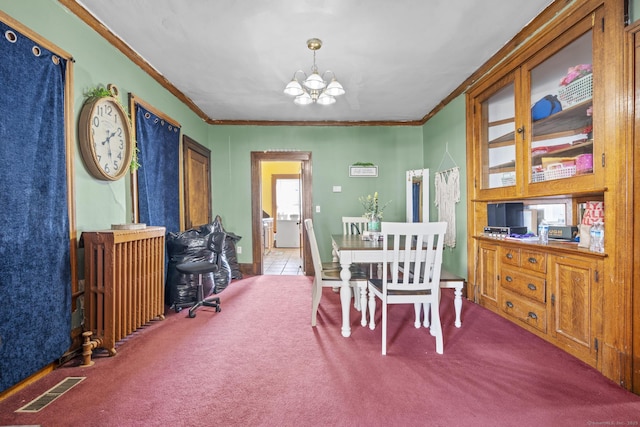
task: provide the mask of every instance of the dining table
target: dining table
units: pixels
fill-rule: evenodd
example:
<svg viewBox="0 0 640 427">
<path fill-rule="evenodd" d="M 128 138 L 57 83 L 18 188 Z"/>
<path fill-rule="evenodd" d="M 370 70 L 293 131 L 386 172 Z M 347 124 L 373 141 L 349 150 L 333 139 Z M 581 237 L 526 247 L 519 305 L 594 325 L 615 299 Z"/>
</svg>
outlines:
<svg viewBox="0 0 640 427">
<path fill-rule="evenodd" d="M 381 278 L 381 265 L 383 261 L 383 241 L 378 239 L 367 239 L 358 234 L 332 234 L 332 250 L 334 262 L 339 262 L 341 267 L 340 276 L 341 280 L 340 293 L 342 320 L 341 335 L 348 338 L 351 334 L 350 310 L 351 292 L 350 282 L 351 276 L 350 268 L 352 264 L 378 264 L 377 275 Z M 441 268 L 440 288 L 454 288 L 455 327 L 461 327 L 462 292 L 465 283 L 465 279 L 449 272 Z M 361 326 L 365 327 L 367 323 L 366 315 L 367 305 L 367 283 L 361 280 L 358 284 L 359 290 L 359 300 L 354 301 L 355 308 L 361 312 Z"/>
</svg>

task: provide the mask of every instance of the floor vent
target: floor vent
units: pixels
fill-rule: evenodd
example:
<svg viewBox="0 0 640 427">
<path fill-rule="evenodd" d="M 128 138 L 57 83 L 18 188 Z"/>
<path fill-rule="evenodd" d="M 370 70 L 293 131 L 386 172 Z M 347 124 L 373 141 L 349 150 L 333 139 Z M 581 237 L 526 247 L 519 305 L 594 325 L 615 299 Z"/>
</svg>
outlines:
<svg viewBox="0 0 640 427">
<path fill-rule="evenodd" d="M 67 377 L 56 385 L 32 401 L 14 412 L 31 413 L 38 412 L 44 408 L 86 378 L 87 377 Z"/>
</svg>

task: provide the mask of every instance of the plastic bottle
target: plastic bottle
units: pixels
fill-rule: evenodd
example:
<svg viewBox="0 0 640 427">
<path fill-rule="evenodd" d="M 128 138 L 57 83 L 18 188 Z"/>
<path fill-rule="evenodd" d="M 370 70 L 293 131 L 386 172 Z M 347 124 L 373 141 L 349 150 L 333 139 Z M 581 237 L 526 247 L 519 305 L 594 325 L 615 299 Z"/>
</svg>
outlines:
<svg viewBox="0 0 640 427">
<path fill-rule="evenodd" d="M 540 244 L 548 244 L 549 226 L 547 222 L 543 219 L 540 223 L 538 227 L 538 239 Z"/>
<path fill-rule="evenodd" d="M 591 226 L 590 231 L 590 245 L 589 249 L 594 252 L 603 253 L 604 251 L 604 225 L 601 221 L 597 221 Z"/>
</svg>

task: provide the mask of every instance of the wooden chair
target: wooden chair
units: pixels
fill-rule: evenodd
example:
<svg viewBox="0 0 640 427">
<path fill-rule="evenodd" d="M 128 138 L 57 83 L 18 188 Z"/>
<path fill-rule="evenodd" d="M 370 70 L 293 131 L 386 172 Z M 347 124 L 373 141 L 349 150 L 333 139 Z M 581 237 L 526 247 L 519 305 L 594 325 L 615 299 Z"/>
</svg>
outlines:
<svg viewBox="0 0 640 427">
<path fill-rule="evenodd" d="M 325 287 L 339 288 L 341 280 L 339 269 L 325 269 L 323 267 L 318 248 L 312 221 L 311 219 L 305 219 L 304 223 L 311 252 L 315 275 L 312 290 L 312 304 L 311 325 L 316 327 L 317 313 L 322 294 L 322 288 Z M 358 283 L 366 283 L 367 279 L 366 275 L 360 270 L 352 268 L 350 285 L 354 290 L 355 300 L 359 303 L 359 292 Z"/>
<path fill-rule="evenodd" d="M 375 329 L 375 321 L 376 297 L 382 301 L 382 354 L 386 355 L 387 345 L 387 305 L 392 304 L 415 304 L 415 326 L 420 327 L 420 313 L 424 305 L 425 316 L 429 316 L 427 307 L 431 308 L 430 332 L 436 339 L 436 352 L 443 355 L 443 335 L 439 312 L 439 293 L 444 236 L 447 226 L 447 222 L 417 223 L 399 223 L 383 222 L 381 228 L 383 239 L 383 259 L 382 278 L 368 280 L 370 329 Z M 409 270 L 424 272 L 426 274 L 408 274 Z"/>
</svg>

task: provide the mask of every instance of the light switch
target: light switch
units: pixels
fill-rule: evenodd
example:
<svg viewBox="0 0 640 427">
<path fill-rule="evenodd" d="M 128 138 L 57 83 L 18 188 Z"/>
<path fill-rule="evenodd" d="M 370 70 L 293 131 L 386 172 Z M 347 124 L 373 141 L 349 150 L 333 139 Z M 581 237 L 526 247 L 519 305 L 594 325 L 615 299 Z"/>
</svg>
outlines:
<svg viewBox="0 0 640 427">
<path fill-rule="evenodd" d="M 333 186 L 333 191 L 334 193 L 338 193 L 342 191 L 341 188 L 341 186 Z"/>
<path fill-rule="evenodd" d="M 320 213 L 321 209 L 320 211 L 320 207 L 318 204 L 316 207 L 316 213 Z"/>
</svg>

